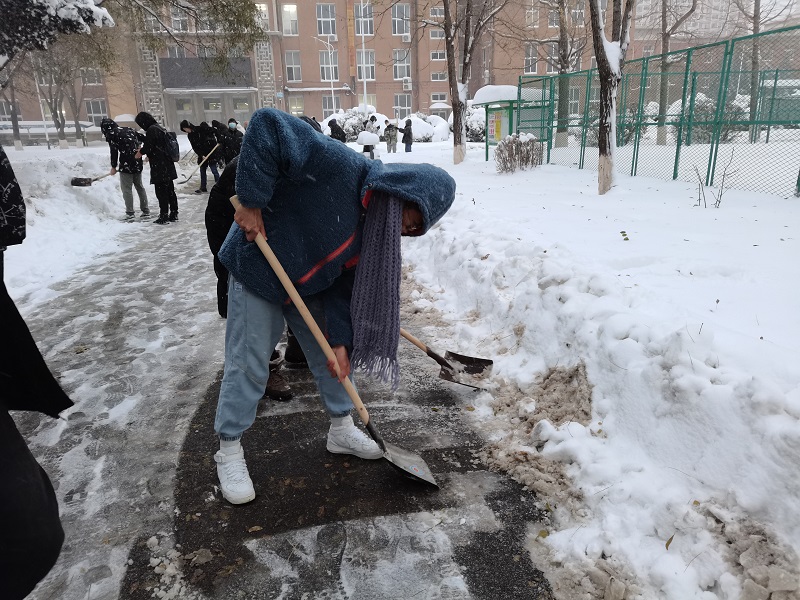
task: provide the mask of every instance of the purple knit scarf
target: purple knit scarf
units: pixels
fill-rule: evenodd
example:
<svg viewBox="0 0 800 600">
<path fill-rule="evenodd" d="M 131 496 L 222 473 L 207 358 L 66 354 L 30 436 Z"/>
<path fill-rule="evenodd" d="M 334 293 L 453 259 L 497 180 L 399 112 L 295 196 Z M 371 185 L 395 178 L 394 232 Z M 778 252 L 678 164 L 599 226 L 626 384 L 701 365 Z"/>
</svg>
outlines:
<svg viewBox="0 0 800 600">
<path fill-rule="evenodd" d="M 396 356 L 399 342 L 399 292 L 401 273 L 401 238 L 403 201 L 387 195 L 376 195 L 371 200 L 368 207 L 363 231 L 361 252 L 356 272 L 351 304 L 351 315 L 354 337 L 351 365 L 396 386 L 399 380 L 399 370 Z"/>
</svg>

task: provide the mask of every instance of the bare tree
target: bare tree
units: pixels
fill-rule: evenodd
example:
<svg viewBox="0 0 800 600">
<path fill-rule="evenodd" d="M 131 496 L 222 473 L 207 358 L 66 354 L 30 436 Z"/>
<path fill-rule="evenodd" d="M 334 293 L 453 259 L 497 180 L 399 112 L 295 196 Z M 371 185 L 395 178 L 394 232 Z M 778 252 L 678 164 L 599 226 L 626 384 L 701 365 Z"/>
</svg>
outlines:
<svg viewBox="0 0 800 600">
<path fill-rule="evenodd" d="M 589 0 L 594 50 L 600 83 L 599 128 L 598 136 L 599 146 L 598 188 L 601 195 L 606 193 L 611 187 L 613 172 L 613 156 L 616 133 L 616 99 L 618 87 L 621 80 L 625 57 L 630 41 L 630 18 L 635 0 L 613 0 L 611 40 L 606 38 L 602 12 L 600 6 L 600 0 Z"/>
<path fill-rule="evenodd" d="M 749 113 L 750 121 L 754 122 L 757 117 L 759 81 L 760 71 L 760 39 L 758 35 L 761 31 L 763 25 L 780 19 L 786 12 L 792 10 L 793 0 L 768 0 L 764 2 L 760 0 L 733 0 L 734 4 L 744 19 L 746 29 L 755 36 L 752 40 L 750 74 L 750 92 Z M 750 142 L 756 142 L 758 137 L 758 126 L 750 126 Z"/>
</svg>

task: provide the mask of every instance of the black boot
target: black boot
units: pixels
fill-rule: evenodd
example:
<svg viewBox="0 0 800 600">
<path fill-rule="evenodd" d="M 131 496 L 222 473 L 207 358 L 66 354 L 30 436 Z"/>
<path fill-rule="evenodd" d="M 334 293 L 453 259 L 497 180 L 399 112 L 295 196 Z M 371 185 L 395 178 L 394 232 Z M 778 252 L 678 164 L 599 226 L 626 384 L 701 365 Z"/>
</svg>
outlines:
<svg viewBox="0 0 800 600">
<path fill-rule="evenodd" d="M 154 222 L 155 224 L 159 224 L 161 225 L 170 223 L 169 222 L 168 215 L 162 213 L 159 216 Z"/>
<path fill-rule="evenodd" d="M 177 222 L 178 220 L 178 212 L 176 211 L 170 213 L 168 219 L 171 222 Z"/>
</svg>

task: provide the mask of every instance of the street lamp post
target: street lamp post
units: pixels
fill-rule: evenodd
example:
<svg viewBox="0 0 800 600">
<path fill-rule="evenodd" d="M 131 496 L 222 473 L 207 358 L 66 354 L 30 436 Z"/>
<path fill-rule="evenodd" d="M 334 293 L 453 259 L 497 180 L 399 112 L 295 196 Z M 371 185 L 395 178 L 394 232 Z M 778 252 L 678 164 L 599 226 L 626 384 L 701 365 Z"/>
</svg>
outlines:
<svg viewBox="0 0 800 600">
<path fill-rule="evenodd" d="M 319 37 L 313 38 L 323 43 L 326 47 L 328 51 L 329 59 L 330 78 L 331 90 L 331 109 L 332 113 L 335 113 L 335 96 L 334 91 L 333 68 L 333 46 L 327 41 Z"/>
<path fill-rule="evenodd" d="M 363 95 L 364 117 L 367 118 L 367 75 L 366 71 L 367 67 L 366 63 L 365 40 L 365 30 L 366 26 L 365 9 L 365 5 L 364 0 L 360 0 L 361 12 L 361 35 L 362 57 L 362 69 L 363 91 Z"/>
</svg>

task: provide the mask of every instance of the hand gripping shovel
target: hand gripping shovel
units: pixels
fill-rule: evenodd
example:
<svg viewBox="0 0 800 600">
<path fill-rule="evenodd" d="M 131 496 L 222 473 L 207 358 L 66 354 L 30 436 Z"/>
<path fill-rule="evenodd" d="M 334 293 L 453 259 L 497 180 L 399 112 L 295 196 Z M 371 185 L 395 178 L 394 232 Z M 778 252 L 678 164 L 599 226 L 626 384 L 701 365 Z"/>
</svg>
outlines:
<svg viewBox="0 0 800 600">
<path fill-rule="evenodd" d="M 429 347 L 401 327 L 400 333 L 404 338 L 419 348 L 442 367 L 439 376 L 442 379 L 476 389 L 483 389 L 482 381 L 491 374 L 493 364 L 492 360 L 467 356 L 447 351 L 444 358 L 432 351 Z"/>
<path fill-rule="evenodd" d="M 100 176 L 92 178 L 85 178 L 75 177 L 71 179 L 71 185 L 74 186 L 86 187 L 91 185 L 94 182 L 109 176 L 113 174 L 108 173 L 107 174 Z"/>
<path fill-rule="evenodd" d="M 412 479 L 428 483 L 438 488 L 437 484 L 424 460 L 419 455 L 385 442 L 378 432 L 357 392 L 349 378 L 345 378 L 342 382 L 361 419 L 370 435 L 383 451 L 385 459 L 393 466 Z M 286 291 L 322 350 L 328 360 L 333 362 L 336 372 L 340 377 L 340 371 L 337 359 L 330 346 L 278 259 L 269 246 L 266 239 L 259 232 L 255 241 L 280 280 Z M 233 196 L 230 201 L 236 209 L 240 206 L 237 196 Z"/>
<path fill-rule="evenodd" d="M 220 146 L 219 142 L 215 146 L 197 166 L 184 181 L 177 182 L 179 184 L 184 184 L 188 182 L 193 176 Z"/>
</svg>

